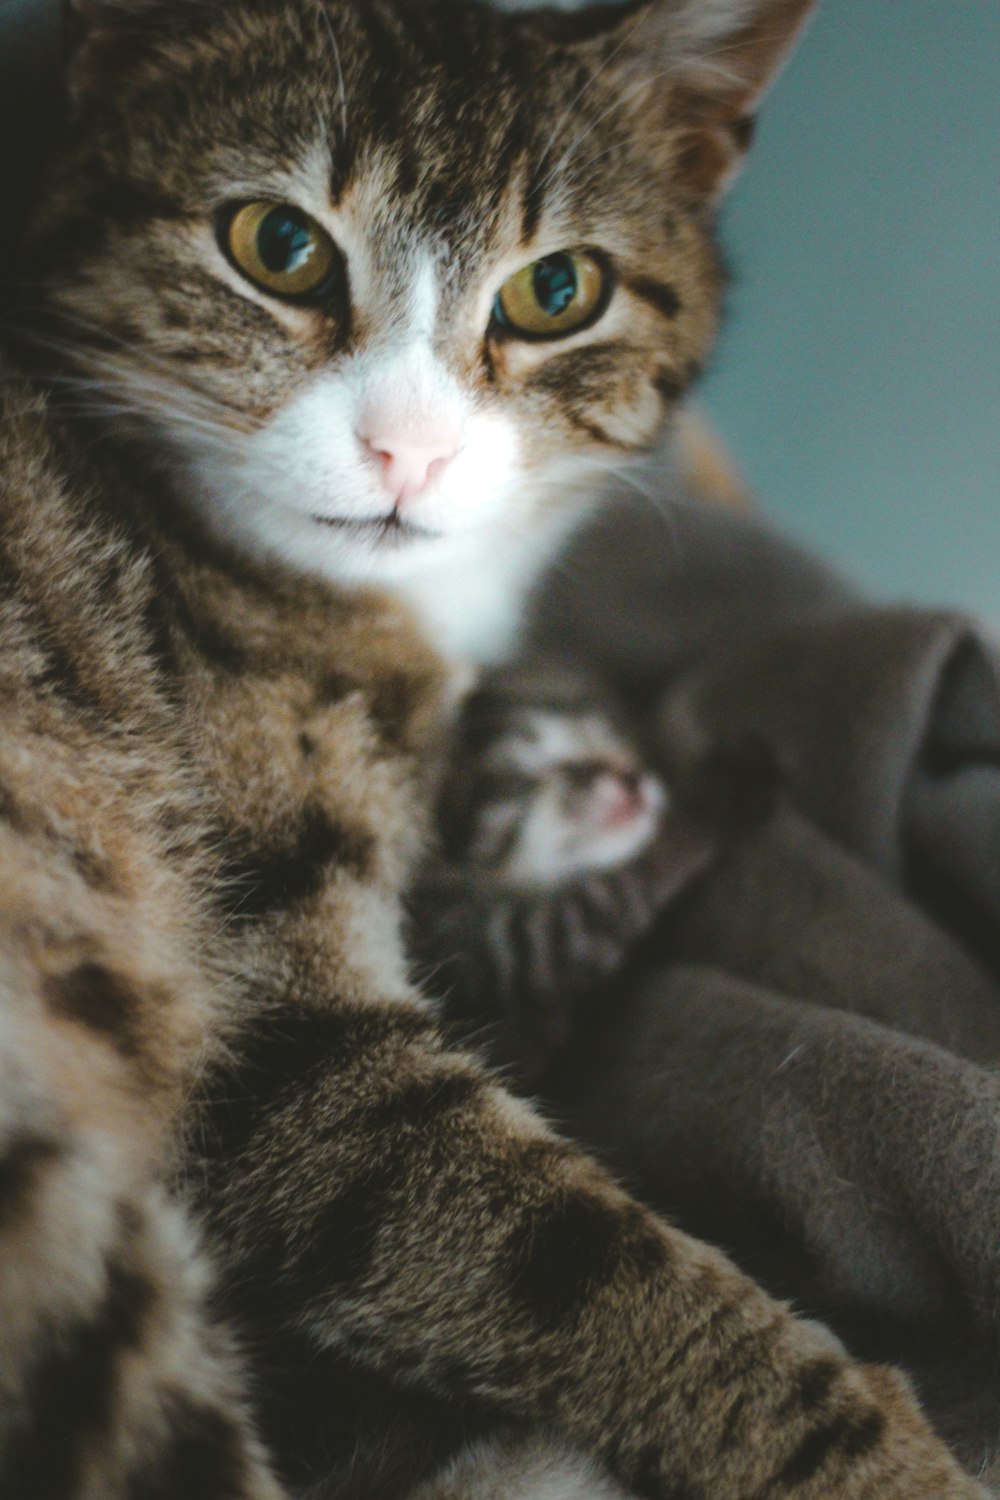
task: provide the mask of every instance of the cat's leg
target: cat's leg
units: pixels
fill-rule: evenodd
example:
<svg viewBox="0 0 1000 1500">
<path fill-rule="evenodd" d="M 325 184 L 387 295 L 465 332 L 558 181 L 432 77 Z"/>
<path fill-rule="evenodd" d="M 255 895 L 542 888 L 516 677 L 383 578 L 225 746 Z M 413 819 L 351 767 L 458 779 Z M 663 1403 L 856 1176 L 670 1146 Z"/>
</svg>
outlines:
<svg viewBox="0 0 1000 1500">
<path fill-rule="evenodd" d="M 423 1009 L 401 1000 L 307 1008 L 301 998 L 260 1026 L 250 1048 L 249 1073 L 215 1080 L 211 1125 L 218 1153 L 205 1165 L 204 1203 L 214 1234 L 225 1244 L 232 1286 L 247 1319 L 277 1319 L 324 1347 L 425 1390 L 456 1397 L 506 1419 L 559 1431 L 628 1489 L 659 1500 L 684 1492 L 725 1500 L 751 1495 L 763 1500 L 956 1500 L 981 1494 L 929 1431 L 903 1378 L 890 1370 L 857 1366 L 745 1278 L 720 1253 L 662 1224 L 471 1061 L 444 1049 Z"/>
<path fill-rule="evenodd" d="M 208 1312 L 208 1276 L 187 1217 L 156 1183 L 168 1161 L 170 1116 L 192 1038 L 183 1034 L 209 1001 L 204 982 L 170 940 L 171 883 L 139 839 L 130 839 L 111 802 L 94 839 L 78 838 L 51 745 L 42 760 L 24 753 L 25 778 L 9 755 L 0 826 L 0 1492 L 6 1500 L 246 1500 L 278 1500 L 279 1493 L 251 1428 L 235 1350 Z"/>
</svg>

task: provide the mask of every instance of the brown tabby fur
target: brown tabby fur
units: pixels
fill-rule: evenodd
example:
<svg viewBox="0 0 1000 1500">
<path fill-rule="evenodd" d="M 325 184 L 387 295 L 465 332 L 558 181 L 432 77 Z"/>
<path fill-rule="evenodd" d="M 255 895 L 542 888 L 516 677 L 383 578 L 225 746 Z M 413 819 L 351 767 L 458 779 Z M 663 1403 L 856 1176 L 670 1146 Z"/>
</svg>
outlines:
<svg viewBox="0 0 1000 1500">
<path fill-rule="evenodd" d="M 449 689 L 441 668 L 400 607 L 381 594 L 342 590 L 215 544 L 185 509 L 154 444 L 135 446 L 64 393 L 58 358 L 49 376 L 8 364 L 0 377 L 0 810 L 0 1493 L 8 1500 L 273 1500 L 284 1493 L 256 1437 L 244 1367 L 268 1370 L 270 1340 L 294 1347 L 321 1425 L 339 1415 L 321 1380 L 326 1356 L 423 1397 L 473 1406 L 489 1420 L 557 1430 L 647 1500 L 970 1498 L 978 1492 L 931 1435 L 899 1375 L 855 1366 L 736 1272 L 723 1256 L 658 1222 L 469 1057 L 445 1049 L 427 1005 L 406 983 L 399 933 L 399 892 L 420 841 Z M 136 4 L 97 12 L 74 73 L 80 110 L 29 258 L 76 343 L 70 368 L 94 371 L 109 350 L 185 387 L 184 364 L 197 365 L 197 391 L 234 425 L 254 421 L 360 329 L 330 317 L 292 318 L 213 280 L 184 253 L 204 227 L 214 179 L 291 158 L 340 84 L 325 22 L 336 21 L 352 140 L 385 142 L 383 168 L 473 256 L 530 144 L 531 122 L 574 98 L 599 45 L 553 19 L 512 22 L 442 4 L 409 7 L 372 0 Z M 646 394 L 685 382 L 713 323 L 715 260 L 691 195 L 725 146 L 712 118 L 675 153 L 675 201 L 638 235 L 645 275 L 670 276 L 680 307 L 635 274 L 628 294 L 644 311 L 631 344 L 541 367 L 510 396 L 551 412 L 547 442 L 589 425 L 630 443 L 650 436 Z M 659 171 L 628 152 L 634 122 L 608 125 L 605 194 L 652 190 Z M 238 1310 L 252 1358 L 234 1351 L 194 1244 L 193 1203 L 229 1306 Z M 345 148 L 333 193 L 366 192 L 358 157 Z M 512 381 L 523 350 L 498 348 L 480 381 Z M 524 220 L 537 210 L 529 173 L 518 190 Z M 803 8 L 771 3 L 769 23 Z"/>
</svg>

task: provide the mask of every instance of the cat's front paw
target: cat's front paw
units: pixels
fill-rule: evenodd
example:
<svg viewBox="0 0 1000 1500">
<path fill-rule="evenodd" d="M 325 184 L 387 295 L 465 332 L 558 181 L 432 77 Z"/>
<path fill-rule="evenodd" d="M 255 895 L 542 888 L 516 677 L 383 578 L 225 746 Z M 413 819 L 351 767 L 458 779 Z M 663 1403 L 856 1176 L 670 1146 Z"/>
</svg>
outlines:
<svg viewBox="0 0 1000 1500">
<path fill-rule="evenodd" d="M 635 1500 L 624 1489 L 598 1471 L 589 1460 L 554 1437 L 543 1434 L 510 1434 L 502 1434 L 464 1449 L 445 1469 L 409 1496 L 407 1500 Z"/>
</svg>

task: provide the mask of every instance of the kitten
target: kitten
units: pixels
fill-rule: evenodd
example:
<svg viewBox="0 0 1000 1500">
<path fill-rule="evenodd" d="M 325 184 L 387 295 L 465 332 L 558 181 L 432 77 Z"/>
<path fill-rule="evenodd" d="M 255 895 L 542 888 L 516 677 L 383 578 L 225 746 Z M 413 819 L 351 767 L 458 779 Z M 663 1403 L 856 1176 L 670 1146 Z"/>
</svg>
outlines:
<svg viewBox="0 0 1000 1500">
<path fill-rule="evenodd" d="M 631 952 L 671 901 L 688 889 L 731 842 L 768 815 L 777 783 L 776 769 L 765 749 L 752 742 L 705 758 L 674 796 L 644 763 L 639 748 L 593 684 L 562 670 L 523 667 L 492 675 L 465 703 L 438 799 L 438 854 L 424 864 L 410 899 L 410 948 L 430 990 L 443 996 L 447 1019 L 486 1044 L 491 1061 L 509 1067 L 521 1082 L 532 1082 L 573 1036 L 580 1010 L 606 982 L 621 973 Z"/>
<path fill-rule="evenodd" d="M 595 687 L 564 670 L 523 667 L 493 675 L 467 698 L 456 730 L 451 767 L 438 796 L 438 815 L 443 851 L 449 861 L 481 870 L 508 887 L 525 891 L 557 885 L 585 872 L 616 867 L 638 855 L 650 842 L 669 801 L 663 782 L 643 765 L 639 751 Z"/>
<path fill-rule="evenodd" d="M 503 16 L 449 0 L 75 0 L 74 113 L 23 254 L 40 303 L 33 333 L 0 376 L 0 1258 L 0 1493 L 18 1500 L 269 1500 L 320 1482 L 358 1449 L 349 1380 L 335 1397 L 331 1366 L 456 1417 L 457 1435 L 504 1426 L 548 1432 L 642 1495 L 942 1497 L 978 1494 L 927 1429 L 902 1379 L 834 1355 L 718 1253 L 662 1224 L 468 1056 L 444 1045 L 429 1004 L 406 979 L 399 901 L 426 830 L 448 693 L 443 669 L 396 592 L 455 650 L 495 616 L 488 566 L 559 532 L 583 504 L 587 474 L 651 443 L 710 341 L 720 283 L 710 229 L 716 188 L 747 142 L 749 112 L 807 8 L 804 0 L 690 1 L 583 17 Z M 253 1356 L 255 1387 L 226 1327 L 235 1323 Z M 426 1477 L 411 1460 L 398 1490 Z M 464 583 L 458 611 L 441 580 Z"/>
</svg>

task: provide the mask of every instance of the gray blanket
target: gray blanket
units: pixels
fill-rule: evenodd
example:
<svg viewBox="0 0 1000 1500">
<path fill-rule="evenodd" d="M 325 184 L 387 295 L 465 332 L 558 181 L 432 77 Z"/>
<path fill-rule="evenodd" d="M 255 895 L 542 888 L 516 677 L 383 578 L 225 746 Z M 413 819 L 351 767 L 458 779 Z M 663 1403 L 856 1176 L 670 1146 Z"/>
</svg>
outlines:
<svg viewBox="0 0 1000 1500">
<path fill-rule="evenodd" d="M 538 594 L 529 648 L 595 668 L 630 701 L 667 776 L 681 776 L 708 749 L 755 735 L 772 747 L 787 780 L 777 811 L 731 850 L 668 915 L 545 1084 L 558 1113 L 664 1211 L 725 1247 L 773 1288 L 830 1322 L 857 1353 L 906 1363 L 943 1431 L 970 1466 L 1000 1486 L 997 1321 L 1000 1310 L 1000 811 L 1000 656 L 981 628 L 958 614 L 870 604 L 800 552 L 749 519 L 676 501 L 664 510 L 620 497 L 585 533 Z"/>
</svg>

